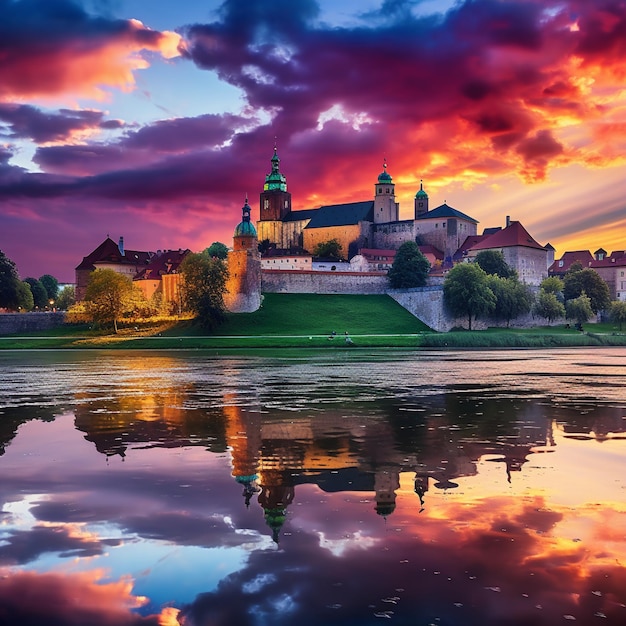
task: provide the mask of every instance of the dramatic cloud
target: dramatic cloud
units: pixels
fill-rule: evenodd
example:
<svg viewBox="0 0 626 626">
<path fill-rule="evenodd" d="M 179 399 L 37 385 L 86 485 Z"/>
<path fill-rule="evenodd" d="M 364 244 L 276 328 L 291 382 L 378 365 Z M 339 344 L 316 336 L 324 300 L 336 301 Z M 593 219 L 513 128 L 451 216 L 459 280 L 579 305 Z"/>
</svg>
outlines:
<svg viewBox="0 0 626 626">
<path fill-rule="evenodd" d="M 85 95 L 102 98 L 102 87 L 109 86 L 126 89 L 134 85 L 133 71 L 147 67 L 148 63 L 140 54 L 144 51 L 155 51 L 167 58 L 177 56 L 180 37 L 174 33 L 152 31 L 136 20 L 110 20 L 89 16 L 78 3 L 72 0 L 3 0 L 0 4 L 0 55 L 3 60 L 0 70 L 0 98 L 33 98 L 38 96 Z"/>
<path fill-rule="evenodd" d="M 21 105 L 6 103 L 0 103 L 0 121 L 7 125 L 9 129 L 4 133 L 0 132 L 11 139 L 22 138 L 32 139 L 35 143 L 44 143 L 70 139 L 74 135 L 82 131 L 93 129 L 111 129 L 118 128 L 123 124 L 117 120 L 103 121 L 103 112 L 91 110 L 74 110 L 62 109 L 55 113 L 46 113 L 30 105 Z"/>
<path fill-rule="evenodd" d="M 0 165 L 3 221 L 9 240 L 20 240 L 27 231 L 34 241 L 27 259 L 19 247 L 8 249 L 23 274 L 54 253 L 40 251 L 50 231 L 57 232 L 65 251 L 64 280 L 72 279 L 71 269 L 115 227 L 139 250 L 181 246 L 199 249 L 216 240 L 229 241 L 245 194 L 254 206 L 276 141 L 296 209 L 369 198 L 386 156 L 405 218 L 410 215 L 413 197 L 422 178 L 434 206 L 446 200 L 480 220 L 482 228 L 501 224 L 505 214 L 524 212 L 525 225 L 541 242 L 555 245 L 594 235 L 594 227 L 578 232 L 563 215 L 566 204 L 549 200 L 547 190 L 560 170 L 579 182 L 576 168 L 591 176 L 601 191 L 603 178 L 626 163 L 626 98 L 623 60 L 626 55 L 626 6 L 623 0 L 549 0 L 464 0 L 440 15 L 417 14 L 414 2 L 388 1 L 344 27 L 331 24 L 315 2 L 225 0 L 211 21 L 179 27 L 179 33 L 152 31 L 138 22 L 91 16 L 70 0 L 23 0 L 0 3 L 0 53 L 4 46 L 5 61 L 0 69 L 0 96 L 11 101 L 0 106 L 0 117 L 13 159 Z M 89 109 L 47 111 L 18 102 L 44 97 L 89 95 L 100 99 L 105 88 L 134 89 L 137 73 L 155 57 L 183 56 L 187 72 L 197 68 L 199 85 L 214 77 L 240 92 L 241 110 L 137 121 Z M 622 247 L 610 215 L 624 208 L 623 195 L 593 206 L 593 224 L 603 239 L 586 244 Z M 21 139 L 39 144 L 32 159 L 41 172 L 25 169 Z M 93 234 L 89 241 L 76 239 L 74 231 Z M 569 187 L 560 182 L 560 197 L 566 198 Z M 199 92 L 209 102 L 220 94 Z M 33 232 L 33 220 L 46 230 Z M 511 210 L 504 206 L 524 196 Z"/>
<path fill-rule="evenodd" d="M 26 626 L 38 626 L 45 623 L 50 626 L 81 626 L 88 624 L 95 626 L 162 626 L 176 623 L 173 612 L 166 609 L 161 616 L 155 615 L 143 617 L 132 612 L 146 601 L 132 594 L 132 581 L 123 579 L 115 582 L 103 582 L 104 573 L 96 571 L 80 574 L 56 573 L 12 572 L 6 571 L 0 578 L 0 613 L 4 622 Z"/>
</svg>

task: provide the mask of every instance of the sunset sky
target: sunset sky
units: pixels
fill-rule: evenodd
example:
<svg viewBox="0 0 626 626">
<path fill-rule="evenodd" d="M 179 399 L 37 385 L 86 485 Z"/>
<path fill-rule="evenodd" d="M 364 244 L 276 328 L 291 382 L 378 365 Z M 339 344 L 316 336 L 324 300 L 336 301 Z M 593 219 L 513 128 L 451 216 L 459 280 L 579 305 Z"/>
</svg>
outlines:
<svg viewBox="0 0 626 626">
<path fill-rule="evenodd" d="M 109 235 L 134 250 L 201 249 L 218 240 L 230 245 L 246 194 L 258 219 L 258 199 L 276 142 L 295 211 L 326 204 L 370 199 L 385 158 L 396 186 L 402 220 L 412 216 L 413 199 L 422 178 L 433 208 L 445 202 L 479 220 L 479 229 L 504 225 L 506 216 L 520 220 L 537 241 L 554 245 L 557 257 L 567 250 L 604 248 L 609 252 L 626 248 L 626 0 L 245 0 L 185 0 L 0 0 L 0 249 L 16 263 L 21 277 L 54 274 L 61 282 L 74 282 L 74 267 Z"/>
</svg>

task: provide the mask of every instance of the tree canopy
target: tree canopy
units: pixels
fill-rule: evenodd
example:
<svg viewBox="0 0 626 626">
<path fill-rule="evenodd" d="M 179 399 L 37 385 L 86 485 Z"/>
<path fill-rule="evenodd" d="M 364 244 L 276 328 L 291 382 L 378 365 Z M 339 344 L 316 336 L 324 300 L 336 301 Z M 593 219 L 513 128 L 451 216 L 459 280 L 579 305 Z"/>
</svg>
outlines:
<svg viewBox="0 0 626 626">
<path fill-rule="evenodd" d="M 183 277 L 183 298 L 186 309 L 194 313 L 198 322 L 203 326 L 210 329 L 222 322 L 225 316 L 224 294 L 226 290 L 226 282 L 228 275 L 228 269 L 224 261 L 218 258 L 211 258 L 205 253 L 191 253 L 185 258 L 180 267 L 180 271 Z"/>
<path fill-rule="evenodd" d="M 546 318 L 550 322 L 560 318 L 565 317 L 565 308 L 562 302 L 560 302 L 555 293 L 540 289 L 539 293 L 535 302 L 533 309 L 534 314 L 540 317 Z"/>
<path fill-rule="evenodd" d="M 89 314 L 96 323 L 112 325 L 116 333 L 118 332 L 118 322 L 122 315 L 133 310 L 135 306 L 135 297 L 133 284 L 130 278 L 111 269 L 96 269 L 91 273 L 85 297 Z"/>
<path fill-rule="evenodd" d="M 223 260 L 227 258 L 228 254 L 228 248 L 225 243 L 218 242 L 214 242 L 205 250 L 209 257 L 213 257 L 218 258 Z"/>
<path fill-rule="evenodd" d="M 392 266 L 388 272 L 388 277 L 392 288 L 397 288 L 401 289 L 406 288 L 421 287 L 426 284 L 427 279 L 430 268 L 430 263 L 420 250 L 418 245 L 412 241 L 407 241 L 400 246 L 396 253 L 394 261 Z"/>
<path fill-rule="evenodd" d="M 342 246 L 337 239 L 334 238 L 327 241 L 318 243 L 314 248 L 312 253 L 314 257 L 318 257 L 338 260 L 342 260 Z"/>
<path fill-rule="evenodd" d="M 488 285 L 496 297 L 496 304 L 490 316 L 495 319 L 506 321 L 507 327 L 510 325 L 511 320 L 530 311 L 532 306 L 533 298 L 531 293 L 528 287 L 522 283 L 515 277 L 505 278 L 495 274 L 488 276 Z"/>
<path fill-rule="evenodd" d="M 460 263 L 449 272 L 443 285 L 444 297 L 444 303 L 451 314 L 457 316 L 466 316 L 468 320 L 468 329 L 472 330 L 472 318 L 488 315 L 496 308 L 496 297 L 488 284 L 487 275 L 481 267 L 474 263 Z"/>
<path fill-rule="evenodd" d="M 556 276 L 549 276 L 542 280 L 540 286 L 540 290 L 545 292 L 554 294 L 560 301 L 563 298 L 562 293 L 564 286 L 563 280 Z"/>
<path fill-rule="evenodd" d="M 55 301 L 55 307 L 61 310 L 66 310 L 72 306 L 75 302 L 75 289 L 72 285 L 67 285 L 58 292 L 57 297 Z"/>
<path fill-rule="evenodd" d="M 611 302 L 609 289 L 607 284 L 596 271 L 590 268 L 585 268 L 577 271 L 568 271 L 565 276 L 564 281 L 563 295 L 566 301 L 578 298 L 584 293 L 589 299 L 592 312 L 596 313 L 609 307 Z"/>
<path fill-rule="evenodd" d="M 574 320 L 581 325 L 589 320 L 593 314 L 590 298 L 583 293 L 578 297 L 566 301 L 566 314 L 568 319 Z"/>
<path fill-rule="evenodd" d="M 48 295 L 46 290 L 42 283 L 37 279 L 30 277 L 23 279 L 30 287 L 33 297 L 34 307 L 44 311 L 49 303 Z"/>
<path fill-rule="evenodd" d="M 14 310 L 21 306 L 20 301 L 21 282 L 18 275 L 15 263 L 11 260 L 0 250 L 0 308 L 4 308 Z"/>
<path fill-rule="evenodd" d="M 476 255 L 475 261 L 487 274 L 496 275 L 502 278 L 512 278 L 517 275 L 516 271 L 507 264 L 501 251 L 497 250 L 483 250 Z"/>
<path fill-rule="evenodd" d="M 53 276 L 49 274 L 43 274 L 39 279 L 40 283 L 42 284 L 46 291 L 48 300 L 56 300 L 57 296 L 58 296 L 59 286 L 58 280 Z"/>
<path fill-rule="evenodd" d="M 615 301 L 611 303 L 610 312 L 610 316 L 612 321 L 618 323 L 620 332 L 624 323 L 626 323 L 626 301 Z"/>
</svg>

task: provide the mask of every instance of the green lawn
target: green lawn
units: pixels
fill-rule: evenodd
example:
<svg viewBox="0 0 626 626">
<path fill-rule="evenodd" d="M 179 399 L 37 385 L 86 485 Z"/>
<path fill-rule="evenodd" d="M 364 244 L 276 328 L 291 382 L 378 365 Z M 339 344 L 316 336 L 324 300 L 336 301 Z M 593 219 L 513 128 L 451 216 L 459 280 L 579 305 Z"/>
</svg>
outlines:
<svg viewBox="0 0 626 626">
<path fill-rule="evenodd" d="M 583 333 L 564 326 L 511 329 L 492 328 L 483 331 L 433 332 L 388 296 L 354 295 L 266 294 L 260 310 L 247 314 L 229 314 L 225 323 L 212 332 L 195 325 L 192 321 L 153 321 L 138 325 L 130 324 L 116 335 L 90 330 L 88 326 L 65 326 L 29 336 L 0 336 L 0 349 L 118 348 L 123 349 L 194 349 L 247 351 L 251 348 L 277 350 L 311 348 L 340 350 L 384 347 L 395 348 L 472 348 L 558 347 L 592 345 L 626 345 L 626 332 L 620 332 L 613 324 L 585 324 Z M 346 344 L 344 334 L 347 330 L 354 344 Z M 338 334 L 332 341 L 327 338 L 334 330 Z"/>
</svg>

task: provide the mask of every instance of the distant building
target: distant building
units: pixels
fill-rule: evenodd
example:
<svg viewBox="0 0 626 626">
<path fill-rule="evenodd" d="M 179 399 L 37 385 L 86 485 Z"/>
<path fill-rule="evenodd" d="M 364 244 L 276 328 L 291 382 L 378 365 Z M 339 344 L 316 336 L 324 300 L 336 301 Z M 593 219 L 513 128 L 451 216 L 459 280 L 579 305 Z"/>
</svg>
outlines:
<svg viewBox="0 0 626 626">
<path fill-rule="evenodd" d="M 549 276 L 555 276 L 561 278 L 563 278 L 567 271 L 570 269 L 571 265 L 577 262 L 581 264 L 583 268 L 588 267 L 594 258 L 588 250 L 581 250 L 577 251 L 569 251 L 564 253 L 560 259 L 554 261 L 550 266 L 548 270 Z"/>
<path fill-rule="evenodd" d="M 154 256 L 153 252 L 130 250 L 124 249 L 124 240 L 121 236 L 117 244 L 107 236 L 107 237 L 95 250 L 85 257 L 75 269 L 76 285 L 76 301 L 84 300 L 90 275 L 95 269 L 111 269 L 132 279 L 149 264 Z"/>
<path fill-rule="evenodd" d="M 497 230 L 494 234 L 488 235 L 469 245 L 463 245 L 466 260 L 473 261 L 481 251 L 490 250 L 501 251 L 506 262 L 509 266 L 517 271 L 520 281 L 533 286 L 538 286 L 544 278 L 548 277 L 548 269 L 554 261 L 554 248 L 549 244 L 543 246 L 537 242 L 532 237 L 519 221 L 512 221 L 507 218 L 507 226 L 503 229 Z"/>
</svg>

